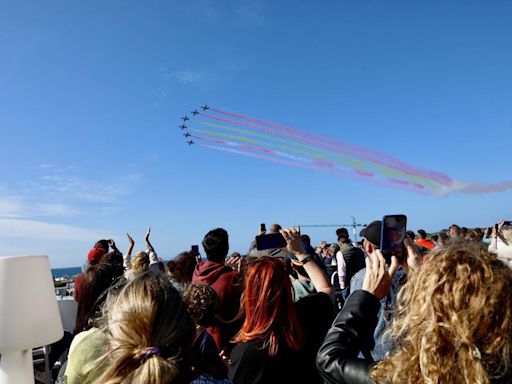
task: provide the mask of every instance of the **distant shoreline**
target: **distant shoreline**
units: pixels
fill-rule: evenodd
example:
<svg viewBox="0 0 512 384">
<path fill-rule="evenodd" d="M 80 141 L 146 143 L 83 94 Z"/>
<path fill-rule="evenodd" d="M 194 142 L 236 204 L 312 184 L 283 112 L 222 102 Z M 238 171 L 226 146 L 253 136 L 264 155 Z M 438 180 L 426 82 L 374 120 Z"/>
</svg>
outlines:
<svg viewBox="0 0 512 384">
<path fill-rule="evenodd" d="M 80 267 L 70 267 L 66 268 L 52 268 L 51 270 L 54 280 L 55 278 L 64 277 L 73 277 L 82 272 L 82 268 Z"/>
</svg>

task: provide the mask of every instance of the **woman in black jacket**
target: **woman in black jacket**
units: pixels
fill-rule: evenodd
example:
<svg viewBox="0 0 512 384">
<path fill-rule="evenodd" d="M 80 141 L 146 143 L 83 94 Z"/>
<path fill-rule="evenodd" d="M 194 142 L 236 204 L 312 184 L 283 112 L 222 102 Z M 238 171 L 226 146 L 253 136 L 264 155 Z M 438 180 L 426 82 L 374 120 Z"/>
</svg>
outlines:
<svg viewBox="0 0 512 384">
<path fill-rule="evenodd" d="M 408 281 L 399 294 L 397 312 L 390 330 L 390 335 L 397 348 L 385 359 L 374 364 L 357 358 L 362 340 L 367 334 L 373 334 L 381 299 L 389 290 L 391 278 L 396 270 L 395 260 L 388 271 L 380 251 L 375 251 L 367 257 L 367 272 L 362 290 L 351 295 L 329 331 L 317 356 L 317 365 L 325 382 L 350 384 L 371 383 L 512 383 L 512 271 L 494 256 L 476 244 L 460 243 L 432 254 L 428 263 L 408 275 Z"/>
</svg>

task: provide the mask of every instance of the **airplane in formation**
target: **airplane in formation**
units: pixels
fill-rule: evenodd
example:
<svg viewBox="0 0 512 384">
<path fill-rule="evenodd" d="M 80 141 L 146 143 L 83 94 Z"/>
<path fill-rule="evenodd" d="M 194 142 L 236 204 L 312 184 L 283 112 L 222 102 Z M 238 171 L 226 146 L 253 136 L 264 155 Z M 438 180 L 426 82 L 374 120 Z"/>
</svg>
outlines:
<svg viewBox="0 0 512 384">
<path fill-rule="evenodd" d="M 199 114 L 199 113 L 196 108 L 195 110 L 191 111 L 192 115 L 195 116 Z"/>
<path fill-rule="evenodd" d="M 180 118 L 185 122 L 190 119 L 189 118 L 188 116 L 185 116 Z"/>
<path fill-rule="evenodd" d="M 178 128 L 182 128 L 180 129 L 183 130 L 187 128 L 187 125 L 183 124 L 178 126 L 180 127 Z"/>
<path fill-rule="evenodd" d="M 208 109 L 210 109 L 208 105 L 206 104 L 200 108 L 204 109 L 202 110 L 205 111 Z"/>
<path fill-rule="evenodd" d="M 190 133 L 187 132 L 183 134 L 186 138 L 190 136 L 191 136 Z"/>
<path fill-rule="evenodd" d="M 187 140 L 188 145 L 190 145 L 194 144 L 194 141 L 193 140 L 189 140 L 188 142 Z"/>
</svg>

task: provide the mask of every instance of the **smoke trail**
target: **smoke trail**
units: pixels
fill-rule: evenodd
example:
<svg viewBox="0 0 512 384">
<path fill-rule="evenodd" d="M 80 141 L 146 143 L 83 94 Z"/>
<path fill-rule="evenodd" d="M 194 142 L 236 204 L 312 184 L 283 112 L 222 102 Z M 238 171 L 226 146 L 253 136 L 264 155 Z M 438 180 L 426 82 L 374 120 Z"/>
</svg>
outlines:
<svg viewBox="0 0 512 384">
<path fill-rule="evenodd" d="M 283 143 L 310 150 L 315 151 L 315 155 L 311 155 L 316 158 L 325 158 L 325 156 L 333 156 L 337 158 L 337 162 L 354 168 L 361 169 L 369 167 L 372 168 L 391 179 L 399 177 L 407 177 L 413 185 L 421 185 L 421 183 L 427 184 L 432 188 L 440 187 L 437 183 L 425 177 L 409 175 L 384 165 L 376 165 L 360 159 L 321 148 L 301 143 L 293 140 L 269 135 L 257 132 L 251 129 L 244 129 L 221 124 L 211 123 L 199 120 L 193 122 L 201 125 L 244 134 L 276 142 Z M 226 136 L 224 134 L 202 130 L 201 133 L 217 136 L 235 138 L 235 136 Z M 275 146 L 274 144 L 263 143 L 264 145 Z M 192 131 L 200 131 L 194 128 L 191 128 Z M 308 155 L 305 151 L 300 153 Z M 324 156 L 315 156 L 321 154 Z"/>
<path fill-rule="evenodd" d="M 453 193 L 476 194 L 481 194 L 493 192 L 501 192 L 512 189 L 512 181 L 508 181 L 497 183 L 490 184 L 476 183 L 468 183 L 460 182 L 456 181 L 451 189 L 444 192 L 449 193 Z"/>
<path fill-rule="evenodd" d="M 414 167 L 388 155 L 372 150 L 283 125 L 244 115 L 211 108 L 214 115 L 202 112 L 199 117 L 223 123 L 219 124 L 195 118 L 190 122 L 236 133 L 232 134 L 203 129 L 191 128 L 192 131 L 201 133 L 209 137 L 192 135 L 194 139 L 203 141 L 211 144 L 197 144 L 202 147 L 261 159 L 280 164 L 328 173 L 338 176 L 369 180 L 378 185 L 388 188 L 396 188 L 410 190 L 423 194 L 431 193 L 441 196 L 454 193 L 479 194 L 504 191 L 512 188 L 512 181 L 491 184 L 477 183 L 469 183 L 455 180 L 442 173 Z"/>
<path fill-rule="evenodd" d="M 404 172 L 422 175 L 433 179 L 443 184 L 448 185 L 452 182 L 451 178 L 441 173 L 417 168 L 403 162 L 389 155 L 366 148 L 350 144 L 336 139 L 332 139 L 324 137 L 283 125 L 244 115 L 225 111 L 213 108 L 211 110 L 220 114 L 250 121 L 302 136 L 307 137 L 317 142 L 325 143 L 330 145 L 334 144 L 352 153 L 356 153 L 356 156 L 365 158 L 370 161 L 388 165 L 400 169 Z"/>
<path fill-rule="evenodd" d="M 232 124 L 245 126 L 254 129 L 272 134 L 276 134 L 305 142 L 313 145 L 322 147 L 340 153 L 346 154 L 358 158 L 362 157 L 378 165 L 383 165 L 398 169 L 402 172 L 422 177 L 430 178 L 442 184 L 449 186 L 451 182 L 442 177 L 436 176 L 434 177 L 425 175 L 425 172 L 421 171 L 407 169 L 381 162 L 381 161 L 369 158 L 360 153 L 355 153 L 348 150 L 344 150 L 330 145 L 318 142 L 285 132 L 277 131 L 275 129 L 263 127 L 250 123 L 228 119 L 207 114 L 202 113 L 201 115 L 210 119 L 227 123 Z"/>
</svg>

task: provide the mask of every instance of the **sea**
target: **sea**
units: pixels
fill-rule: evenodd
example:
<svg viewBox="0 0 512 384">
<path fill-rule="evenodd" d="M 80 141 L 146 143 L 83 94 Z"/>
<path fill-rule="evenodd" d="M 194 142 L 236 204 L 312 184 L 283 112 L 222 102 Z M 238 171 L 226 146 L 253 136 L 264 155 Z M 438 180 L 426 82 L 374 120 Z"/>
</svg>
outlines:
<svg viewBox="0 0 512 384">
<path fill-rule="evenodd" d="M 52 271 L 53 278 L 66 277 L 73 277 L 82 272 L 82 268 L 80 267 L 70 267 L 68 268 L 53 268 Z"/>
</svg>

